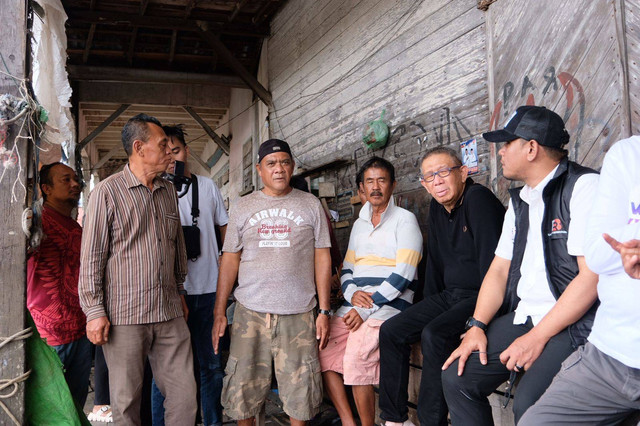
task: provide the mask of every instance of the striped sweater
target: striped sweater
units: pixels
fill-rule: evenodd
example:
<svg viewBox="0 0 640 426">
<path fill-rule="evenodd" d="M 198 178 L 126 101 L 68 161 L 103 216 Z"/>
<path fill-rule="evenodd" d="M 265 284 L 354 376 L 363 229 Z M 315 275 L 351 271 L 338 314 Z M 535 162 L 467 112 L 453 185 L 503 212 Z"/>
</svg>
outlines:
<svg viewBox="0 0 640 426">
<path fill-rule="evenodd" d="M 392 196 L 388 206 L 382 214 L 380 222 L 375 228 L 371 222 L 372 210 L 369 202 L 363 206 L 351 232 L 348 249 L 345 257 L 341 274 L 341 280 L 345 301 L 335 314 L 341 318 L 354 307 L 350 303 L 355 292 L 359 290 L 371 293 L 374 305 L 371 309 L 356 308 L 363 321 L 372 318 L 385 321 L 412 304 L 417 275 L 417 267 L 422 255 L 422 236 L 414 214 L 396 205 Z"/>
</svg>

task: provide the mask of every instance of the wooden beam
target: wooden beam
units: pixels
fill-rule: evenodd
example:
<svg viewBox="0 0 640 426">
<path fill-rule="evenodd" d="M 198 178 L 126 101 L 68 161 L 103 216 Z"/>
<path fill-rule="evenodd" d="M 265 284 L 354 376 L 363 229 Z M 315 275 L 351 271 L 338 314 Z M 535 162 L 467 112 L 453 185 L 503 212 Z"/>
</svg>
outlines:
<svg viewBox="0 0 640 426">
<path fill-rule="evenodd" d="M 222 60 L 237 74 L 268 107 L 272 108 L 272 96 L 252 74 L 247 71 L 244 67 L 223 44 L 220 40 L 219 37 L 209 30 L 207 28 L 205 23 L 199 21 L 200 34 L 204 40 L 208 42 Z"/>
<path fill-rule="evenodd" d="M 77 145 L 76 150 L 78 153 L 97 136 L 117 118 L 125 111 L 129 108 L 130 104 L 123 104 L 115 111 L 99 126 L 86 137 Z"/>
<path fill-rule="evenodd" d="M 118 154 L 124 150 L 123 146 L 120 144 L 118 144 L 99 159 L 96 163 L 92 168 L 95 169 L 99 169 L 107 163 L 114 155 Z"/>
<path fill-rule="evenodd" d="M 101 67 L 95 66 L 68 65 L 69 78 L 74 81 L 95 81 L 119 83 L 128 82 L 155 83 L 182 84 L 194 84 L 219 86 L 241 88 L 248 88 L 245 82 L 237 76 L 218 74 L 210 74 L 166 71 L 131 68 Z"/>
<path fill-rule="evenodd" d="M 198 22 L 206 22 L 207 27 L 217 33 L 247 37 L 264 38 L 270 35 L 269 29 L 266 25 L 249 27 L 245 24 L 234 24 L 230 26 L 228 22 L 206 21 L 198 21 L 191 19 L 181 19 L 174 17 L 142 16 L 136 15 L 128 15 L 116 12 L 81 10 L 70 9 L 66 11 L 70 22 L 78 22 L 102 24 L 127 24 L 142 28 L 152 28 L 185 31 L 190 32 L 198 32 Z"/>
<path fill-rule="evenodd" d="M 2 247 L 2 261 L 0 265 L 0 337 L 12 336 L 26 328 L 26 239 L 21 226 L 23 211 L 26 207 L 27 194 L 24 186 L 28 187 L 27 174 L 29 159 L 28 151 L 32 141 L 18 138 L 23 118 L 6 127 L 6 136 L 0 143 L 3 153 L 0 163 L 0 205 L 0 229 L 0 247 Z M 6 67 L 2 63 L 2 70 L 11 74 L 17 79 L 28 78 L 26 61 L 27 43 L 27 3 L 23 0 L 3 0 L 0 9 L 0 38 L 2 45 L 1 51 Z M 13 340 L 0 349 L 0 382 L 10 381 L 23 375 L 27 369 L 26 359 L 25 340 Z M 4 389 L 0 394 L 12 396 L 0 399 L 20 424 L 26 424 L 24 416 L 25 403 L 24 396 L 25 382 L 19 382 L 16 387 L 10 386 Z M 9 94 L 20 97 L 18 86 L 13 78 L 3 73 L 0 77 L 0 94 Z M 0 425 L 14 425 L 12 418 L 0 407 Z"/>
<path fill-rule="evenodd" d="M 260 24 L 267 16 L 266 12 L 271 3 L 278 1 L 279 0 L 265 0 L 263 5 L 252 19 L 252 23 L 255 24 Z"/>
<path fill-rule="evenodd" d="M 230 151 L 229 144 L 218 135 L 215 132 L 190 106 L 183 106 L 183 108 L 187 113 L 191 115 L 193 119 L 197 121 L 203 129 L 222 150 L 225 154 L 229 155 Z"/>
<path fill-rule="evenodd" d="M 85 47 L 83 55 L 83 63 L 85 63 L 86 64 L 88 59 L 94 36 L 96 27 L 96 24 L 91 24 L 85 45 Z"/>
<path fill-rule="evenodd" d="M 209 173 L 211 172 L 211 168 L 198 156 L 191 150 L 189 150 L 190 157 L 194 159 L 203 169 Z"/>
<path fill-rule="evenodd" d="M 228 21 L 229 23 L 233 21 L 242 8 L 245 6 L 248 1 L 249 0 L 239 0 L 235 5 L 234 9 L 231 15 L 229 16 Z"/>
<path fill-rule="evenodd" d="M 131 37 L 128 49 L 127 56 L 127 60 L 130 65 L 133 63 L 133 59 L 135 47 L 138 31 L 138 27 L 134 26 L 131 33 Z M 141 3 L 139 12 L 139 16 L 143 16 L 145 13 L 148 6 L 149 0 L 141 0 Z"/>
<path fill-rule="evenodd" d="M 197 0 L 189 0 L 187 4 L 186 4 L 184 17 L 187 18 L 191 15 L 191 13 L 197 2 Z"/>
<path fill-rule="evenodd" d="M 96 28 L 96 23 L 91 23 L 90 28 L 85 45 L 85 49 L 83 55 L 83 63 L 86 63 L 88 59 L 89 53 L 93 40 Z M 91 0 L 90 5 L 90 10 L 94 10 L 97 2 L 97 0 Z"/>
<path fill-rule="evenodd" d="M 170 47 L 169 62 L 172 64 L 175 58 L 175 51 L 178 31 L 173 29 L 172 33 Z"/>
</svg>

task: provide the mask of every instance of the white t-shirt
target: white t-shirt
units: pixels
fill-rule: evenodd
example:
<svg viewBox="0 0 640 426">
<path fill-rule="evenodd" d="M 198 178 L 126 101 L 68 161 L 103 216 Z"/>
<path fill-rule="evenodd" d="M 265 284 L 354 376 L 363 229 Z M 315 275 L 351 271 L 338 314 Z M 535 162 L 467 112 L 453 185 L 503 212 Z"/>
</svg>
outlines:
<svg viewBox="0 0 640 426">
<path fill-rule="evenodd" d="M 634 136 L 617 143 L 610 149 L 605 158 L 585 240 L 585 259 L 590 269 L 599 274 L 598 295 L 601 303 L 597 311 L 589 341 L 604 353 L 633 368 L 640 368 L 640 280 L 631 279 L 624 271 L 619 254 L 612 249 L 602 238 L 602 233 L 608 233 L 622 243 L 632 239 L 640 239 L 640 136 Z"/>
<path fill-rule="evenodd" d="M 532 318 L 533 325 L 537 325 L 555 304 L 556 300 L 551 291 L 547 275 L 543 249 L 542 230 L 542 221 L 544 213 L 544 202 L 542 198 L 543 190 L 556 173 L 557 165 L 535 188 L 525 185 L 520 192 L 520 198 L 529 205 L 529 224 L 526 245 L 520 270 L 521 276 L 517 289 L 517 294 L 520 300 L 515 312 L 514 324 L 522 324 L 526 322 L 528 315 Z M 567 242 L 568 253 L 573 256 L 580 256 L 584 254 L 583 243 L 588 215 L 593 201 L 593 191 L 597 186 L 598 174 L 587 174 L 582 176 L 576 181 L 570 202 L 571 219 Z M 515 231 L 515 215 L 511 199 L 505 216 L 502 233 L 495 254 L 500 257 L 508 260 L 512 260 Z"/>
<path fill-rule="evenodd" d="M 228 217 L 220 191 L 213 181 L 209 178 L 197 175 L 198 183 L 198 194 L 199 198 L 198 205 L 200 212 L 198 219 L 198 226 L 200 230 L 200 240 L 201 254 L 195 262 L 188 261 L 188 272 L 184 284 L 185 289 L 189 295 L 196 295 L 216 292 L 218 275 L 218 254 L 219 250 L 215 234 L 215 226 L 225 226 L 228 222 Z M 191 209 L 192 205 L 192 184 L 186 194 L 178 200 L 181 222 L 183 226 L 192 225 Z"/>
</svg>

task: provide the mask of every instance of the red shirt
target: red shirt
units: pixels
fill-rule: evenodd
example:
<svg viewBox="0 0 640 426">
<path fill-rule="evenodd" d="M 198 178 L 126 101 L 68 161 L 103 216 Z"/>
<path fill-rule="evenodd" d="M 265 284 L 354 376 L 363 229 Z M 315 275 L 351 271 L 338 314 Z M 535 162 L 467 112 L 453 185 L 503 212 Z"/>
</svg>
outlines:
<svg viewBox="0 0 640 426">
<path fill-rule="evenodd" d="M 86 318 L 80 307 L 78 293 L 78 280 L 82 229 L 78 223 L 51 208 L 43 207 L 42 220 L 44 237 L 40 246 L 30 257 L 27 264 L 27 306 L 33 318 L 41 337 L 46 339 L 49 345 L 55 346 L 72 342 L 80 338 L 85 334 Z"/>
</svg>

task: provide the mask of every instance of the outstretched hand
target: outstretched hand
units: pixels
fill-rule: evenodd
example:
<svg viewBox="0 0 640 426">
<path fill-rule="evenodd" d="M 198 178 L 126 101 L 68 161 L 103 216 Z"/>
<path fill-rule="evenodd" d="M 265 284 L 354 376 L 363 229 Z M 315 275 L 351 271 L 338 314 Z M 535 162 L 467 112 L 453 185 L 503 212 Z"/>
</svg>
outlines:
<svg viewBox="0 0 640 426">
<path fill-rule="evenodd" d="M 602 234 L 605 240 L 616 252 L 620 253 L 624 270 L 631 278 L 640 279 L 640 240 L 634 239 L 623 243 L 618 241 L 609 235 L 607 234 Z"/>
</svg>

